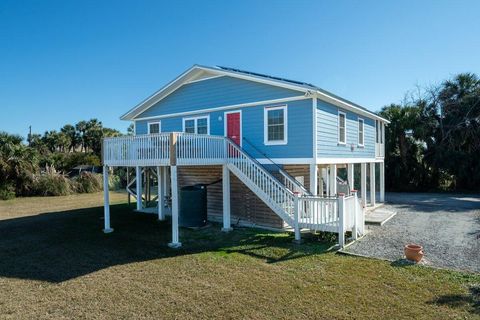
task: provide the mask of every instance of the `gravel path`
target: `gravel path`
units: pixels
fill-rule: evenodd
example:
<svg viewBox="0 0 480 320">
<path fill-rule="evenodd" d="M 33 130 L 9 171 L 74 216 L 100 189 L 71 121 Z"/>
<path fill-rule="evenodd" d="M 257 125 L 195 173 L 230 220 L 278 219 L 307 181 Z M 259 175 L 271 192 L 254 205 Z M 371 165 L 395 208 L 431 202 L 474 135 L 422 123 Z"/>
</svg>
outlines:
<svg viewBox="0 0 480 320">
<path fill-rule="evenodd" d="M 410 242 L 417 243 L 424 246 L 425 255 L 423 264 L 458 270 L 480 272 L 480 196 L 444 194 L 423 194 L 389 193 L 386 197 L 387 203 L 384 207 L 398 212 L 396 216 L 382 226 L 367 226 L 368 234 L 362 239 L 348 247 L 345 251 L 368 256 L 387 259 L 393 261 L 402 260 L 403 256 L 403 245 Z"/>
</svg>

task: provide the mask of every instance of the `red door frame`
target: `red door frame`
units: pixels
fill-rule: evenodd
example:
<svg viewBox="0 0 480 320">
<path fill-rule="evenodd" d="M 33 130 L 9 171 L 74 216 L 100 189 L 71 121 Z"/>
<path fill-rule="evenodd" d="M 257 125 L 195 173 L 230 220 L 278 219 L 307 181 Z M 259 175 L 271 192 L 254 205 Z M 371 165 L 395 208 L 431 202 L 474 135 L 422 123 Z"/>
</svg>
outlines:
<svg viewBox="0 0 480 320">
<path fill-rule="evenodd" d="M 242 146 L 243 142 L 242 122 L 242 114 L 241 110 L 237 110 L 233 111 L 229 111 L 224 113 L 224 136 L 228 137 L 228 115 L 238 113 L 239 115 L 239 136 L 240 134 L 239 140 L 240 144 L 238 145 Z"/>
</svg>

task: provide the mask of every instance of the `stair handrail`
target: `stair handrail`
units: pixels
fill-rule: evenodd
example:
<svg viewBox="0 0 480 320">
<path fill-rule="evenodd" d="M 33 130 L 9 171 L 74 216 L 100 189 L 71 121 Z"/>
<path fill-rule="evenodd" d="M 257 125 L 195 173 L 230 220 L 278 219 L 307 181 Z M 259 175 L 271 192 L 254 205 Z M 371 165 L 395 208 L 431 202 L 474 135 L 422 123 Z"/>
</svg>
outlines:
<svg viewBox="0 0 480 320">
<path fill-rule="evenodd" d="M 258 152 L 262 155 L 268 160 L 275 166 L 276 166 L 279 172 L 286 180 L 297 188 L 297 190 L 290 190 L 297 193 L 299 190 L 302 195 L 312 195 L 310 191 L 306 189 L 306 187 L 289 174 L 289 173 L 282 168 L 263 152 L 259 149 L 245 137 L 243 137 L 244 142 L 245 141 Z"/>
<path fill-rule="evenodd" d="M 232 140 L 228 137 L 224 137 L 227 142 L 227 144 L 235 148 L 238 152 L 242 153 L 245 157 L 254 162 L 263 172 L 265 174 L 275 182 L 279 186 L 284 188 L 288 191 L 293 195 L 294 193 L 283 185 L 277 178 L 270 173 L 261 163 L 249 154 Z M 228 159 L 228 154 L 227 157 Z"/>
</svg>

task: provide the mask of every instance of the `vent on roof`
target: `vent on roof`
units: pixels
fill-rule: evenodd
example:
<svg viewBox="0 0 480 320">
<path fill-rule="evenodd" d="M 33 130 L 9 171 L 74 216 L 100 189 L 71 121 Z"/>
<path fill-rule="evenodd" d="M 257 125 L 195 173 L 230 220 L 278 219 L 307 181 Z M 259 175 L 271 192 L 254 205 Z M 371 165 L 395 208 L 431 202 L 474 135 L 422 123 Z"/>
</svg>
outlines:
<svg viewBox="0 0 480 320">
<path fill-rule="evenodd" d="M 235 72 L 240 73 L 267 78 L 282 81 L 299 85 L 308 86 L 313 87 L 311 88 L 316 88 L 313 84 L 292 80 L 287 79 L 263 74 L 252 72 L 247 71 L 234 68 L 220 66 L 216 66 L 219 68 L 223 70 Z"/>
</svg>

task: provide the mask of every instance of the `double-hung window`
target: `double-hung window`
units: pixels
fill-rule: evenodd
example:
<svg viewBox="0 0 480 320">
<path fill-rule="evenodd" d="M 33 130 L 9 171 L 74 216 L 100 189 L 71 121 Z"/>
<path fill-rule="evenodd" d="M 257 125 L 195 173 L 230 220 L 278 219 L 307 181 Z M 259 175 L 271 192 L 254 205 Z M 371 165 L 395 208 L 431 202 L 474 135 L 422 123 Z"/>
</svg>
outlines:
<svg viewBox="0 0 480 320">
<path fill-rule="evenodd" d="M 276 107 L 266 107 L 264 110 L 264 141 L 265 145 L 274 145 L 287 144 L 287 106 L 280 106 Z"/>
<path fill-rule="evenodd" d="M 364 146 L 364 120 L 360 118 L 358 118 L 358 145 L 360 146 Z"/>
<path fill-rule="evenodd" d="M 183 131 L 186 133 L 207 134 L 209 134 L 209 117 L 207 116 L 201 116 L 203 117 L 185 118 L 183 120 Z"/>
<path fill-rule="evenodd" d="M 338 143 L 341 144 L 346 144 L 346 114 L 343 112 L 339 111 L 338 114 Z"/>
<path fill-rule="evenodd" d="M 148 125 L 148 134 L 157 134 L 161 132 L 161 125 L 159 121 L 157 122 L 149 122 Z"/>
</svg>

